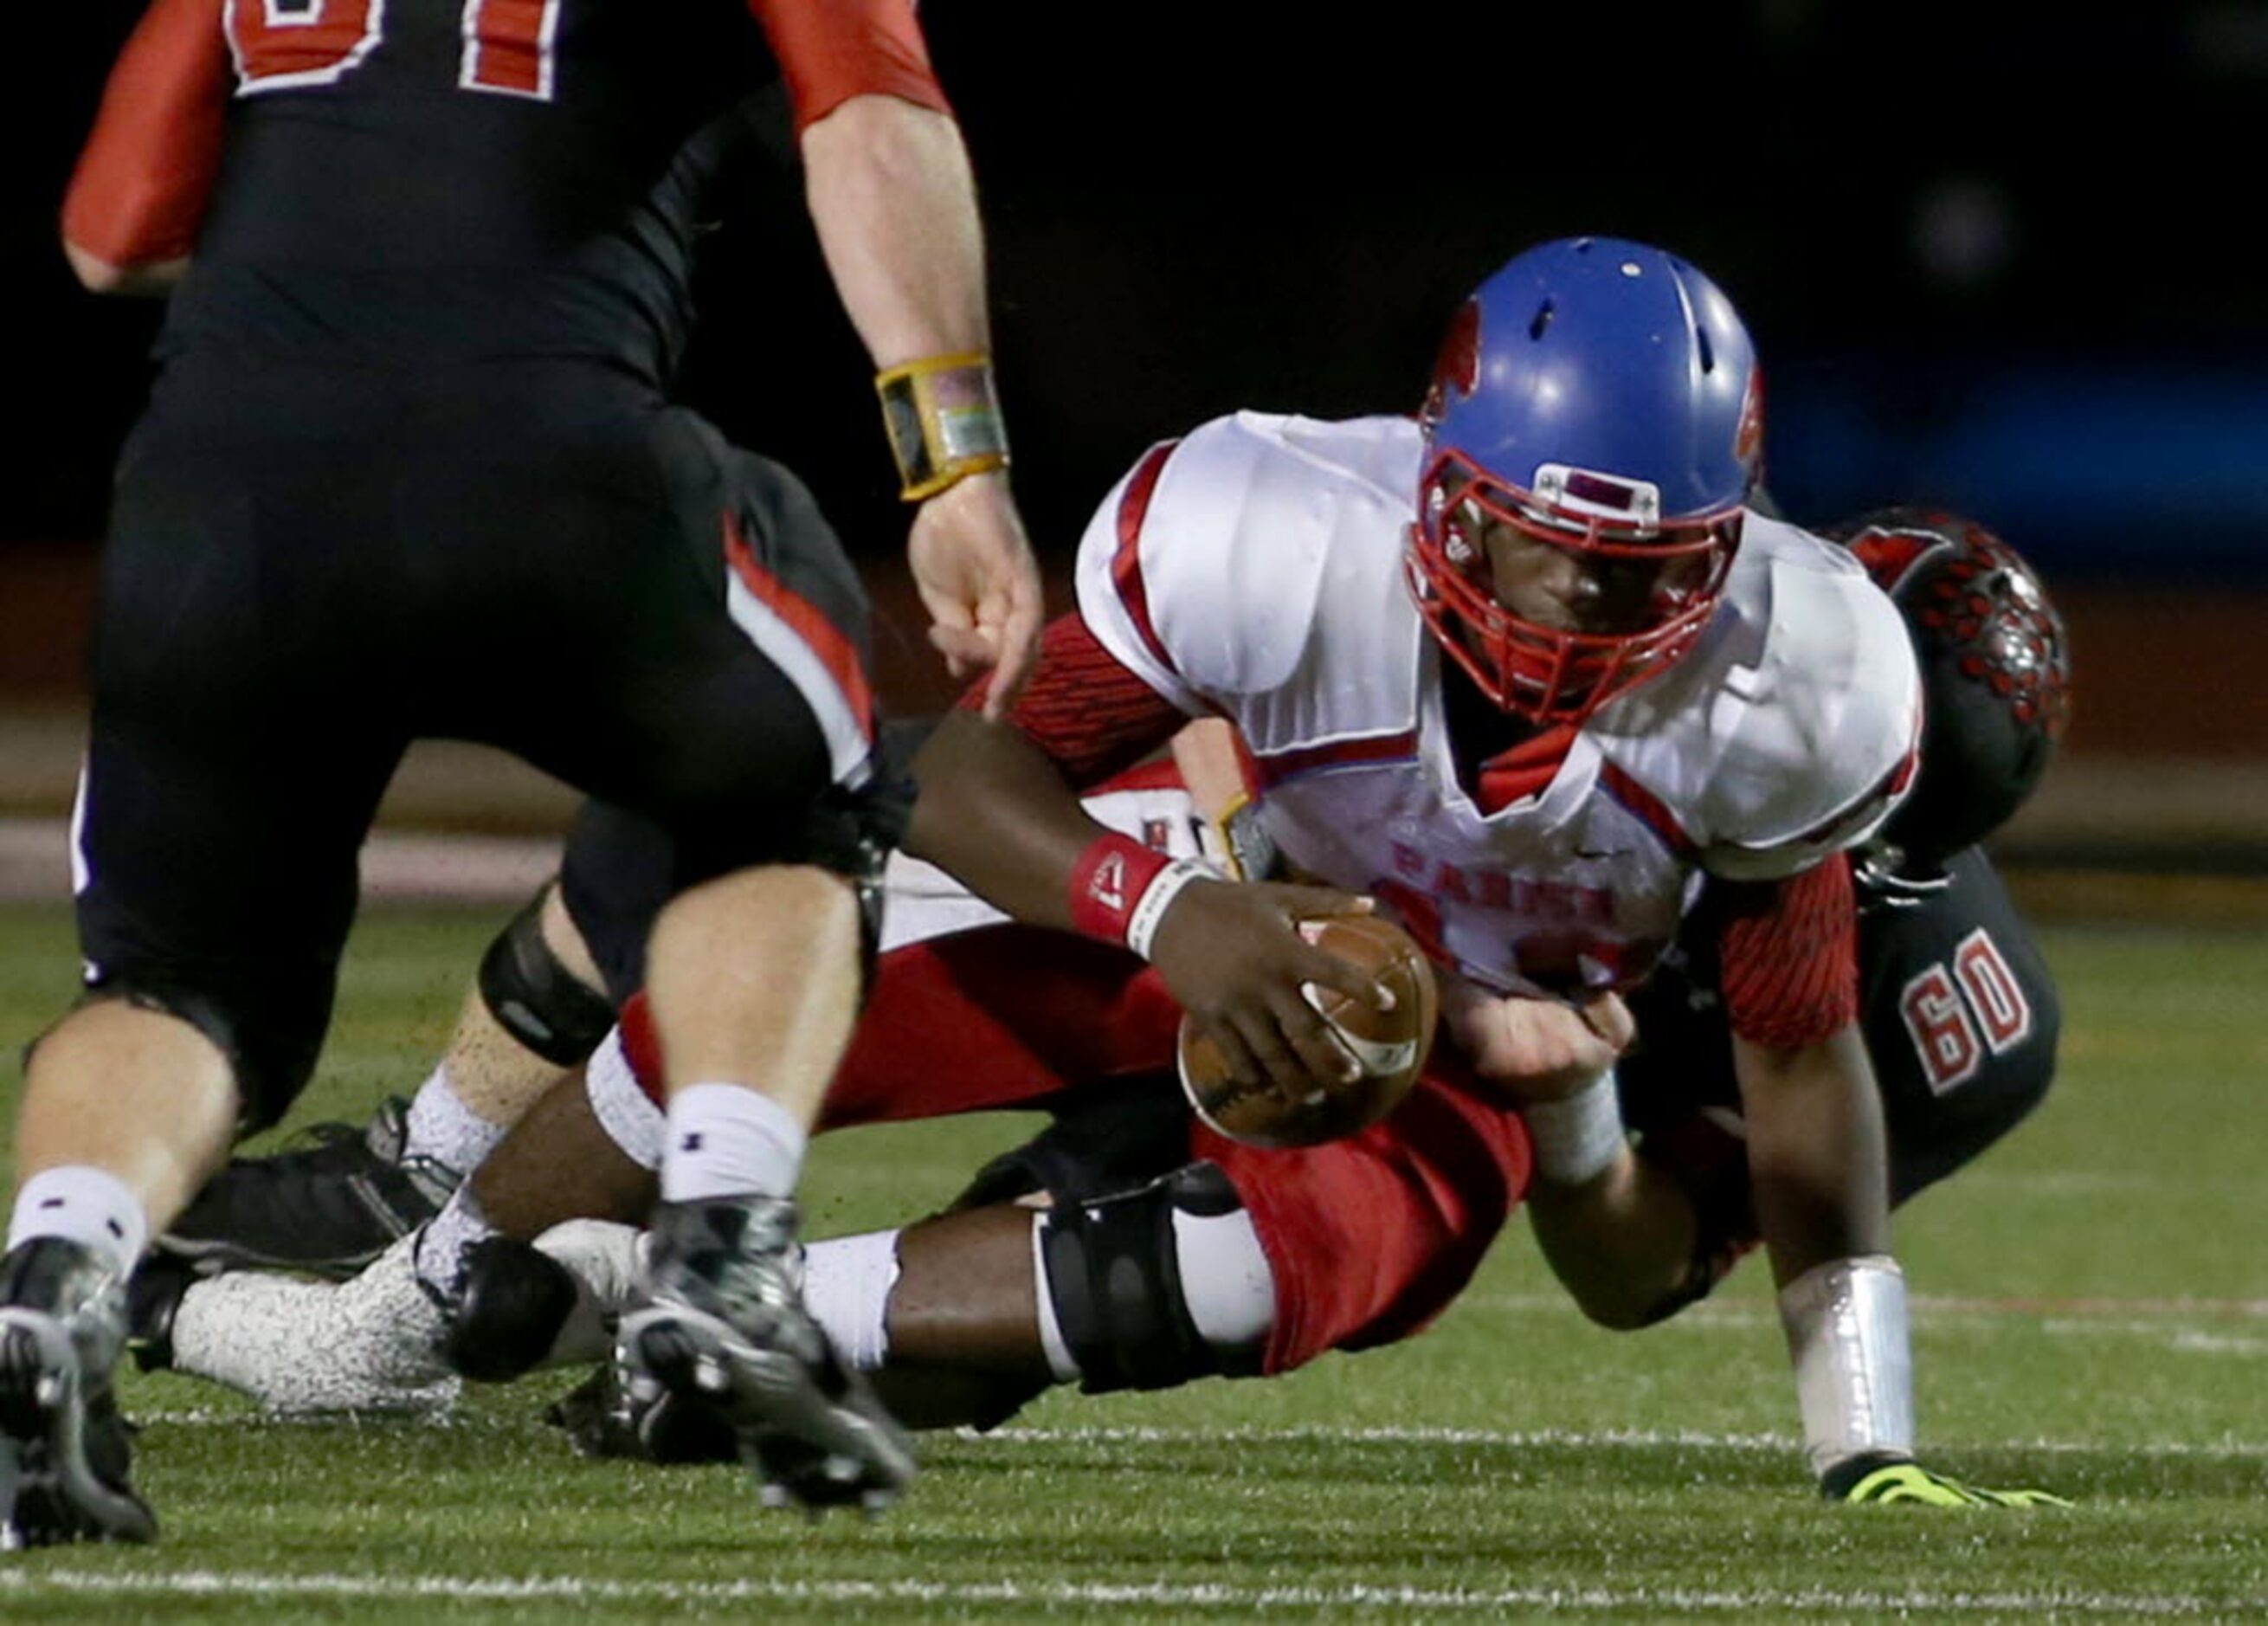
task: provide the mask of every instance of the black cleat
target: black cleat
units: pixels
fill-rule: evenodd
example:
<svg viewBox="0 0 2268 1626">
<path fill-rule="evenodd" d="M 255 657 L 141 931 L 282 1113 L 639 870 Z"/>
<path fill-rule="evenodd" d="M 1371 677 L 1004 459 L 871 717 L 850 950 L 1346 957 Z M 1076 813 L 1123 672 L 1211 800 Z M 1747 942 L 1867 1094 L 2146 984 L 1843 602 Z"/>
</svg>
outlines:
<svg viewBox="0 0 2268 1626">
<path fill-rule="evenodd" d="M 173 1327 L 184 1294 L 203 1275 L 193 1261 L 154 1251 L 144 1253 L 129 1279 L 126 1290 L 127 1346 L 139 1371 L 171 1370 L 173 1361 Z"/>
<path fill-rule="evenodd" d="M 307 1133 L 312 1144 L 260 1158 L 235 1158 L 209 1182 L 155 1246 L 207 1272 L 244 1268 L 291 1269 L 341 1281 L 354 1276 L 400 1238 L 434 1217 L 461 1180 L 462 1174 L 431 1158 L 404 1155 L 408 1101 L 398 1097 L 388 1099 L 365 1127 L 335 1122 L 313 1126 Z"/>
<path fill-rule="evenodd" d="M 110 1378 L 125 1337 L 125 1295 L 122 1277 L 82 1244 L 44 1236 L 23 1242 L 0 1260 L 0 1548 L 13 1549 L 82 1541 L 150 1541 L 158 1534 L 154 1515 L 129 1484 L 130 1429 L 115 1407 Z"/>
<path fill-rule="evenodd" d="M 661 1204 L 655 1213 L 648 1278 L 653 1303 L 621 1324 L 615 1356 L 633 1411 L 653 1407 L 664 1394 L 714 1415 L 732 1428 L 743 1461 L 759 1476 L 766 1505 L 818 1508 L 850 1504 L 877 1512 L 901 1495 L 917 1471 L 910 1443 L 860 1375 L 843 1365 L 801 1300 L 801 1249 L 795 1238 L 796 1206 L 786 1199 L 749 1198 Z"/>
</svg>

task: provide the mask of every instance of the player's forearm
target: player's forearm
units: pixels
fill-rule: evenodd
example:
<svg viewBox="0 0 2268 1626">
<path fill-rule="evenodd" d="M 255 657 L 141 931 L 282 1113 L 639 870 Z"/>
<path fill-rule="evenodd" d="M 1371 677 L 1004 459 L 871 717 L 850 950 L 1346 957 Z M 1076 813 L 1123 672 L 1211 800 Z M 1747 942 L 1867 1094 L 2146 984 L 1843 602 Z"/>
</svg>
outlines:
<svg viewBox="0 0 2268 1626">
<path fill-rule="evenodd" d="M 887 95 L 855 96 L 805 129 L 801 137 L 809 210 L 839 296 L 878 369 L 927 357 L 988 350 L 990 339 L 984 291 L 983 243 L 972 175 L 957 125 L 949 115 Z"/>
<path fill-rule="evenodd" d="M 1830 1495 L 1840 1496 L 1873 1466 L 1911 1457 L 1915 1434 L 1910 1334 L 1903 1277 L 1889 1252 L 1887 1157 L 1878 1090 L 1857 1028 L 1848 1024 L 1819 1044 L 1778 1051 L 1735 1038 L 1734 1052 L 1742 1092 L 1756 1216 L 1779 1287 L 1778 1305 L 1794 1371 L 1808 1464 Z"/>
<path fill-rule="evenodd" d="M 1889 1253 L 1887 1149 L 1878 1093 L 1858 1030 L 1848 1026 L 1820 1043 L 1790 1050 L 1771 1049 L 1735 1038 L 1735 1064 L 1742 1092 L 1756 1216 L 1778 1284 L 1784 1286 L 1822 1261 Z"/>
<path fill-rule="evenodd" d="M 1027 923 L 1070 929 L 1069 878 L 1087 848 L 1106 830 L 1085 813 L 1077 795 L 1049 756 L 1012 723 L 988 721 L 967 710 L 952 712 L 926 741 L 912 766 L 919 791 L 904 846 L 909 854 L 939 866 L 995 906 Z"/>
<path fill-rule="evenodd" d="M 1527 1201 L 1537 1242 L 1554 1273 L 1592 1321 L 1625 1331 L 1649 1325 L 1688 1300 L 1698 1233 L 1691 1202 L 1683 1189 L 1660 1169 L 1625 1149 L 1603 1172 L 1580 1185 L 1566 1186 L 1539 1179 L 1530 1188 Z"/>
</svg>

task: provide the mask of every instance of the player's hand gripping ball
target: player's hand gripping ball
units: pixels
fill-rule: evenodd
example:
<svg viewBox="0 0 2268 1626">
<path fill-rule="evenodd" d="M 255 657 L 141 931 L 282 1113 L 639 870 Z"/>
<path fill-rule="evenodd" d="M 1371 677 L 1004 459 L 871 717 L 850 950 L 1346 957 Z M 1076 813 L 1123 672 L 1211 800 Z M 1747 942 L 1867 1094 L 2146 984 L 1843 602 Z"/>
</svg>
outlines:
<svg viewBox="0 0 2268 1626">
<path fill-rule="evenodd" d="M 1230 1139 L 1268 1149 L 1305 1148 L 1349 1135 L 1381 1120 L 1397 1105 L 1418 1079 L 1430 1053 L 1439 1016 L 1439 995 L 1431 965 L 1406 931 L 1379 916 L 1351 915 L 1305 922 L 1300 929 L 1317 947 L 1369 972 L 1393 993 L 1393 1008 L 1382 1010 L 1334 989 L 1307 985 L 1304 993 L 1360 1069 L 1352 1080 L 1322 1082 L 1300 1097 L 1267 1081 L 1249 1085 L 1233 1077 L 1219 1048 L 1185 1016 L 1181 1025 L 1177 1053 L 1181 1082 L 1198 1117 Z"/>
</svg>

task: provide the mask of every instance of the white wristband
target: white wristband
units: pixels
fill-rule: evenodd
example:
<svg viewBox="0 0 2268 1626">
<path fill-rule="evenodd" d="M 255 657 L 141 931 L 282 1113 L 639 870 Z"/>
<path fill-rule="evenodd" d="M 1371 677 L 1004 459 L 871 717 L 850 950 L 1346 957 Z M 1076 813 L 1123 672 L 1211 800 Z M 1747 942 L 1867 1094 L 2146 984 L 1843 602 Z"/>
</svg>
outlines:
<svg viewBox="0 0 2268 1626">
<path fill-rule="evenodd" d="M 1778 1307 L 1794 1367 L 1809 1463 L 1815 1474 L 1823 1474 L 1839 1462 L 1863 1453 L 1911 1456 L 1916 1435 L 1907 1297 L 1902 1271 L 1894 1259 L 1883 1254 L 1830 1260 L 1812 1268 L 1779 1291 Z"/>
<path fill-rule="evenodd" d="M 1627 1145 L 1627 1136 L 1619 1107 L 1614 1072 L 1610 1068 L 1571 1096 L 1524 1106 L 1521 1111 L 1531 1140 L 1535 1177 L 1555 1185 L 1578 1186 L 1587 1182 L 1609 1168 Z"/>
<path fill-rule="evenodd" d="M 1218 873 L 1199 861 L 1181 858 L 1157 873 L 1129 911 L 1125 933 L 1125 944 L 1144 959 L 1149 959 L 1152 941 L 1168 905 L 1180 891 L 1195 881 L 1219 879 Z"/>
</svg>

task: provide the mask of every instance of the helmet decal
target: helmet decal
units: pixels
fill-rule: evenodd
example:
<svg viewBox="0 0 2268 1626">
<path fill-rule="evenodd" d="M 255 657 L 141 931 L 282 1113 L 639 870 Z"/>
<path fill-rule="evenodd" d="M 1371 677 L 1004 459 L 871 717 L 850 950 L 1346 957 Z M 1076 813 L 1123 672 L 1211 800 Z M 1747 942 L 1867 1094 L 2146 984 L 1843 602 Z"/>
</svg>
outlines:
<svg viewBox="0 0 2268 1626">
<path fill-rule="evenodd" d="M 1421 420 L 1429 425 L 1438 422 L 1454 395 L 1460 399 L 1471 396 L 1479 381 L 1481 313 L 1477 300 L 1469 299 L 1453 319 L 1436 360 L 1432 380 L 1421 410 Z"/>
<path fill-rule="evenodd" d="M 1845 543 L 1904 612 L 1919 644 L 1957 650 L 1953 669 L 2006 702 L 2010 714 L 2021 725 L 2038 725 L 2051 740 L 2059 740 L 2069 723 L 2070 679 L 2067 635 L 2036 573 L 2006 542 L 1970 520 L 1933 509 L 1894 509 L 1864 518 Z"/>
<path fill-rule="evenodd" d="M 1765 411 L 1764 373 L 1760 366 L 1752 367 L 1735 432 L 1734 448 L 1734 458 L 1750 469 L 1751 481 L 1761 479 L 1763 440 Z"/>
<path fill-rule="evenodd" d="M 1891 508 L 1847 521 L 1822 533 L 1848 547 L 1895 602 L 1907 624 L 1922 677 L 1926 716 L 1919 775 L 1911 795 L 1883 825 L 1880 839 L 1894 852 L 1876 854 L 1875 869 L 1908 883 L 1929 881 L 1949 854 L 1984 839 L 2014 814 L 2036 787 L 2069 723 L 2072 680 L 2068 635 L 2040 579 L 2021 555 L 1993 533 L 1962 516 L 1927 508 Z"/>
<path fill-rule="evenodd" d="M 1834 527 L 1826 534 L 1840 541 L 1860 560 L 1878 586 L 1896 597 L 1902 582 L 1924 558 L 1954 545 L 1948 538 L 1926 528 L 1900 528 L 1890 516 L 1904 511 L 1893 511 L 1851 523 L 1864 527 L 1853 532 L 1846 526 Z"/>
</svg>

